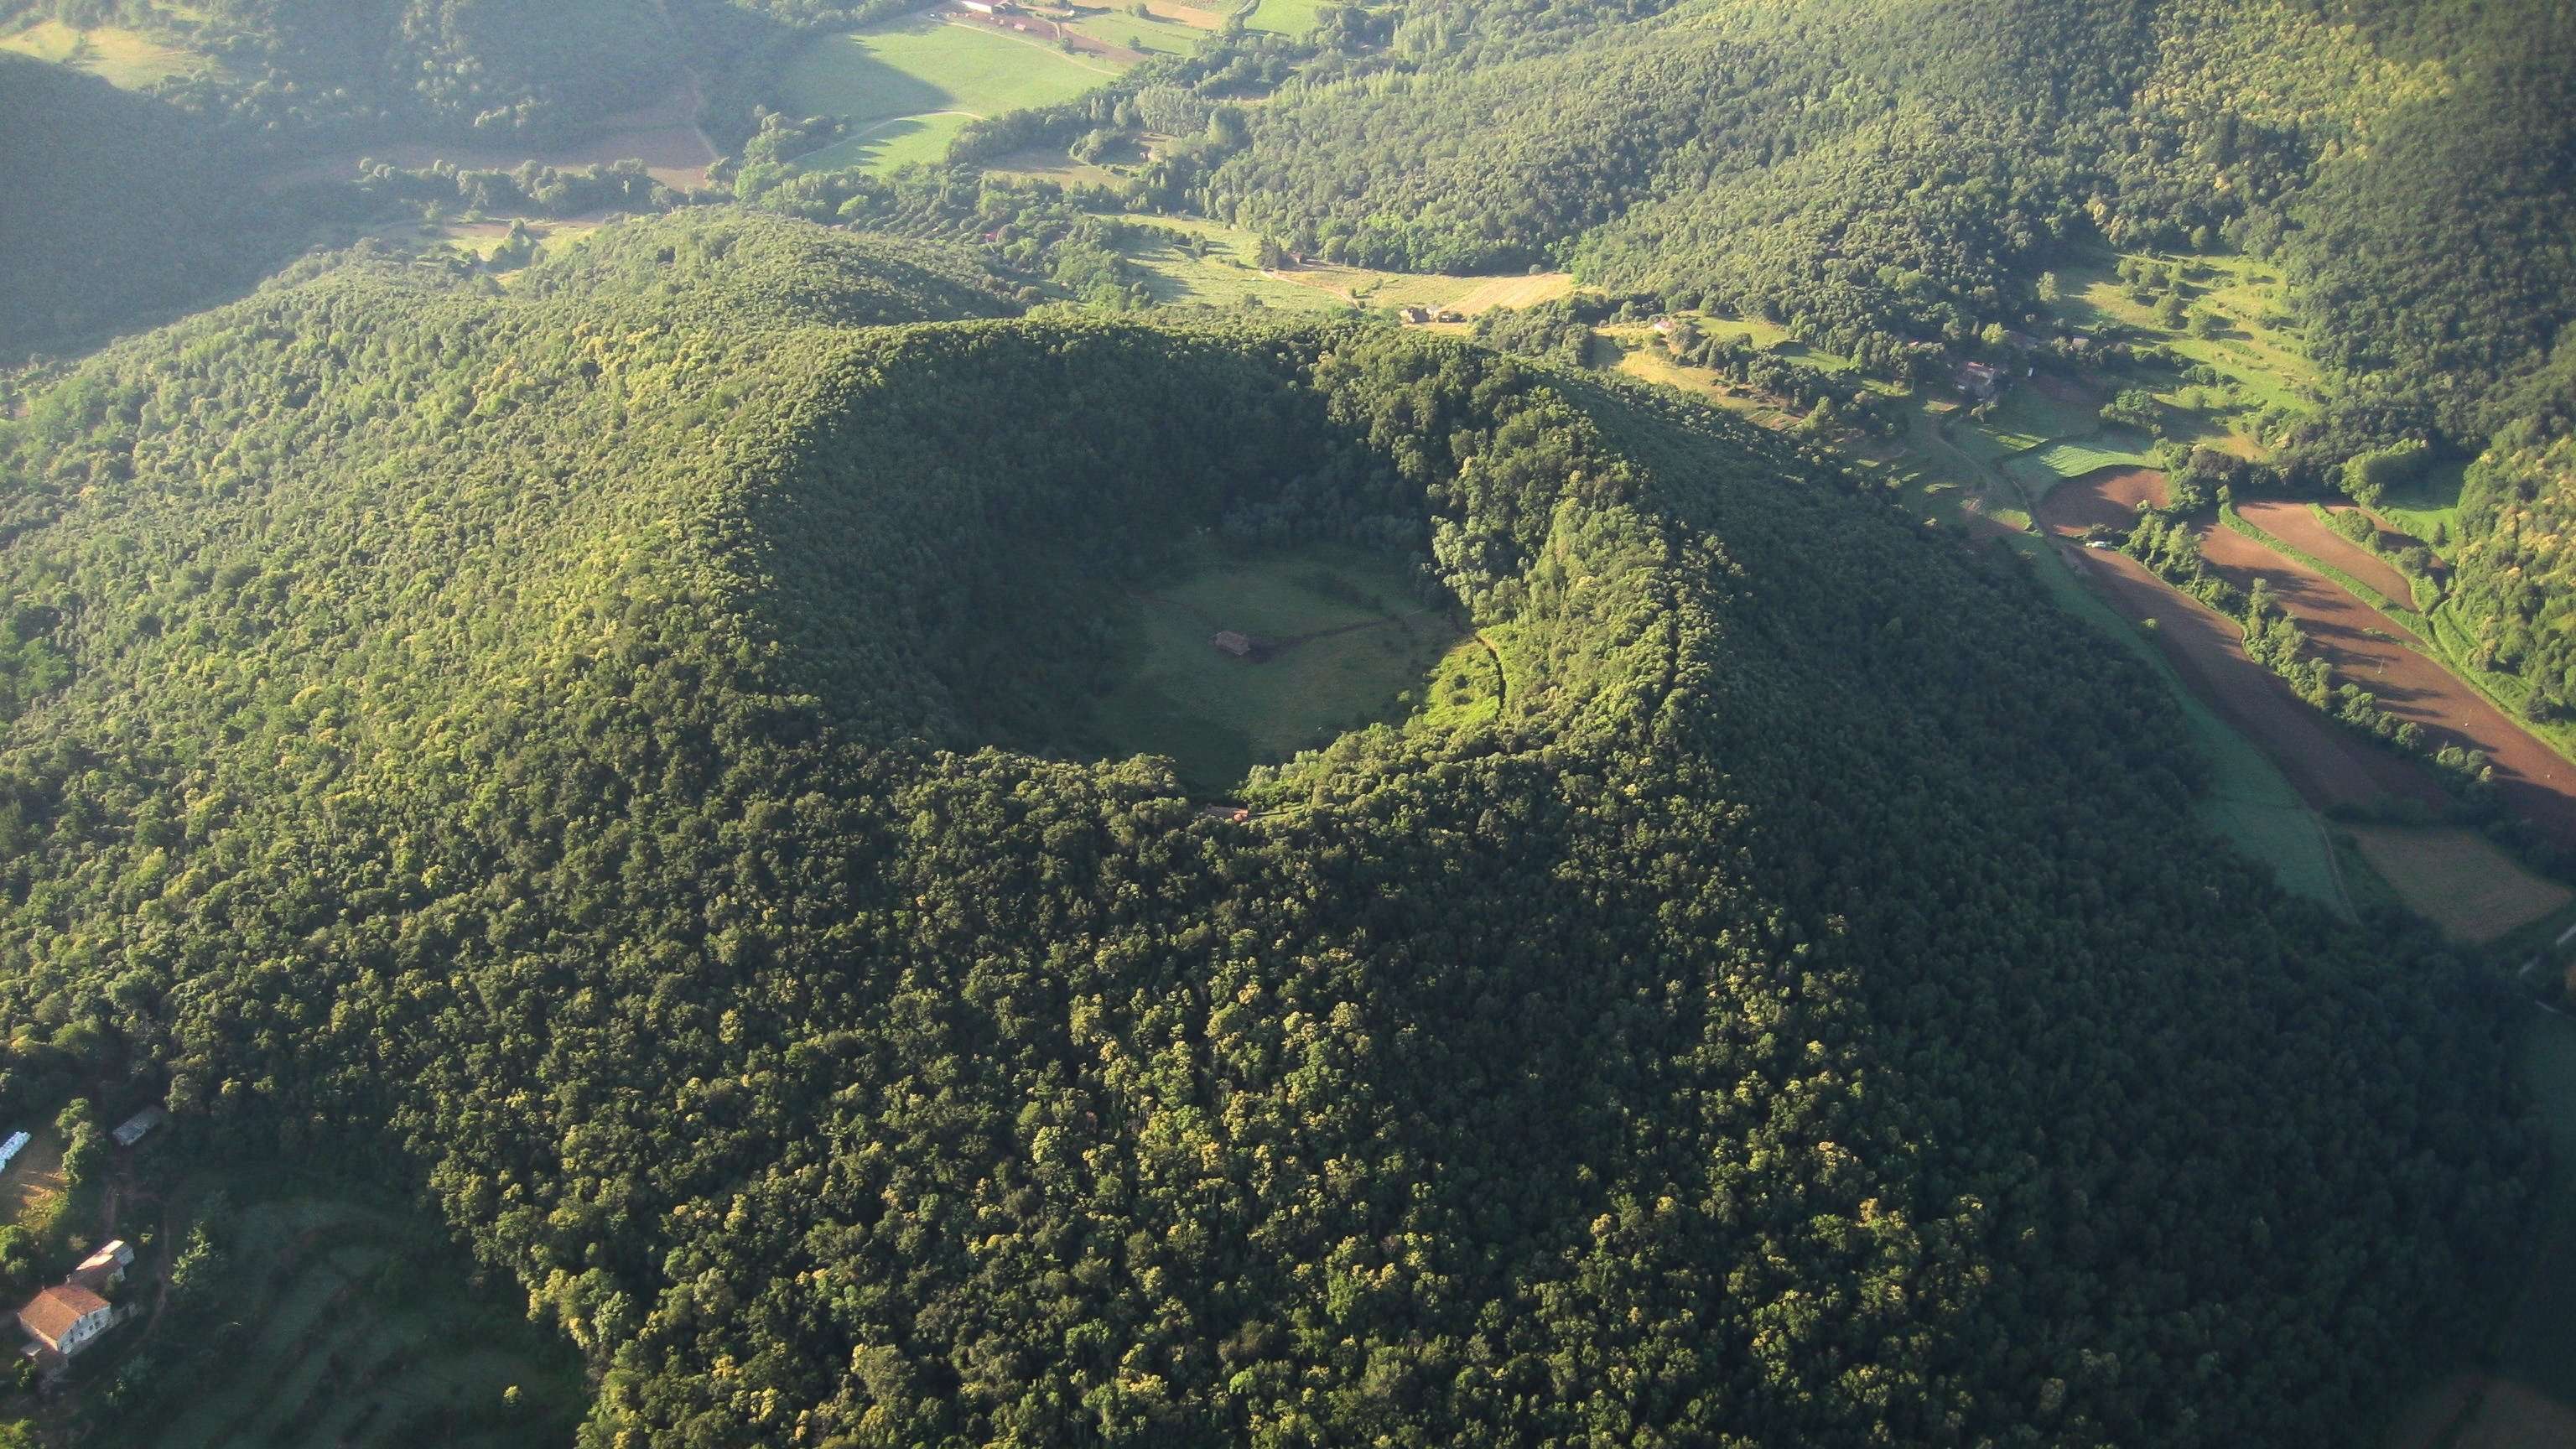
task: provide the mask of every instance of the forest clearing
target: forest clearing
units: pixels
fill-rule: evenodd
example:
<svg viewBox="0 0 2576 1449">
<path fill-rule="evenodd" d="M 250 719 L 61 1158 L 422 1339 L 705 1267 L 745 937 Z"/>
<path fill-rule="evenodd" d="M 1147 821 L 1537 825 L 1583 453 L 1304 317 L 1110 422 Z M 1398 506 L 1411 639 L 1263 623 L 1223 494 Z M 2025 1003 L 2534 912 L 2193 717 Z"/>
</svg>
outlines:
<svg viewBox="0 0 2576 1449">
<path fill-rule="evenodd" d="M 1211 546 L 1199 549 L 1180 569 L 1109 610 L 1127 636 L 1117 678 L 1091 707 L 1095 728 L 1110 752 L 1169 755 L 1194 789 L 1228 791 L 1255 765 L 1274 765 L 1372 722 L 1398 722 L 1435 703 L 1455 714 L 1490 692 L 1472 672 L 1476 645 L 1447 613 L 1425 610 L 1398 564 L 1353 548 L 1317 547 L 1232 558 Z M 1219 633 L 1241 633 L 1253 648 L 1245 657 L 1211 646 Z M 1447 658 L 1464 642 L 1471 657 Z"/>
</svg>

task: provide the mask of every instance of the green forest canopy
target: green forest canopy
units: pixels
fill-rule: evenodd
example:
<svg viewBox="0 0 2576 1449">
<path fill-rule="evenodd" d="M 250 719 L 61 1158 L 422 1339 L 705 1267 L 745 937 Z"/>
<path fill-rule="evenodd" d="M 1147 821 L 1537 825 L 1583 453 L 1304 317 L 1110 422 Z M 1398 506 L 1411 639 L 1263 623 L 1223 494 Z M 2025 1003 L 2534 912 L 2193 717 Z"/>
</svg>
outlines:
<svg viewBox="0 0 2576 1449">
<path fill-rule="evenodd" d="M 2183 809 L 2195 768 L 2158 686 L 2040 603 L 2012 565 L 1926 538 L 1781 441 L 1717 415 L 1373 325 L 1016 317 L 963 256 L 725 211 L 616 227 L 501 293 L 358 254 L 95 356 L 0 426 L 13 719 L 0 746 L 0 993 L 14 1106 L 50 1053 L 122 1059 L 200 1134 L 418 1189 L 603 1375 L 585 1444 L 1353 1443 L 2344 1443 L 2505 1249 L 2529 1190 L 2492 1008 L 2423 938 L 2344 930 L 2195 834 Z M 1152 569 L 1179 528 L 1232 522 L 1407 555 L 1476 623 L 1514 632 L 1514 708 L 1470 731 L 1346 739 L 1283 815 L 1248 826 L 1205 818 L 1157 760 L 1057 761 L 988 747 L 998 725 L 1086 688 L 1062 590 Z"/>
</svg>

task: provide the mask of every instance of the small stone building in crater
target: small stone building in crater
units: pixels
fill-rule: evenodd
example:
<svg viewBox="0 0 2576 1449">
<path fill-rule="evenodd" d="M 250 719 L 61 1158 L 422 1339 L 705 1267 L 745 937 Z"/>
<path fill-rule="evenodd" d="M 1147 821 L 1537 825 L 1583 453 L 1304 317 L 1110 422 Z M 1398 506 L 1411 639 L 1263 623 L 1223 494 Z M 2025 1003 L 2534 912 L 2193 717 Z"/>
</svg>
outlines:
<svg viewBox="0 0 2576 1449">
<path fill-rule="evenodd" d="M 1212 646 L 1221 652 L 1240 658 L 1250 658 L 1255 654 L 1257 646 L 1251 638 L 1237 631 L 1225 630 L 1215 634 L 1211 641 Z"/>
</svg>

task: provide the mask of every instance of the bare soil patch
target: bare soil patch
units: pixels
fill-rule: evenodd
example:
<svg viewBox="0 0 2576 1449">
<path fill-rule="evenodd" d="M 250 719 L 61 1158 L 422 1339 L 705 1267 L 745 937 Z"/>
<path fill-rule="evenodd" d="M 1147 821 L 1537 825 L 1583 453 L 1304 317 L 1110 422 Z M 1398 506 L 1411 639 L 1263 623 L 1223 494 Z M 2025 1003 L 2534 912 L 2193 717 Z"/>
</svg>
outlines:
<svg viewBox="0 0 2576 1449">
<path fill-rule="evenodd" d="M 2077 571 L 2118 611 L 2134 621 L 2155 620 L 2154 639 L 2183 679 L 2222 719 L 2265 750 L 2304 799 L 2320 810 L 2340 805 L 2370 809 L 2409 799 L 2438 810 L 2448 799 L 2428 768 L 2377 747 L 2333 723 L 2296 696 L 2284 680 L 2245 656 L 2240 628 L 2233 621 L 2172 588 L 2126 555 L 2062 545 Z"/>
<path fill-rule="evenodd" d="M 2565 907 L 2576 892 L 2528 873 L 2485 838 L 2469 830 L 2359 826 L 2348 831 L 2370 865 L 2404 898 L 2408 906 L 2457 940 L 2484 944 Z"/>
<path fill-rule="evenodd" d="M 2576 848 L 2576 769 L 2446 669 L 2401 641 L 2400 627 L 2312 569 L 2230 529 L 2212 527 L 2203 536 L 2204 553 L 2214 568 L 2242 587 L 2263 576 L 2340 677 L 2375 693 L 2383 711 L 2419 725 L 2435 748 L 2450 745 L 2483 751 L 2494 765 L 2504 805 L 2566 845 Z"/>
<path fill-rule="evenodd" d="M 2162 472 L 2151 469 L 2113 467 L 2100 470 L 2054 486 L 2036 505 L 2035 514 L 2046 529 L 2067 536 L 2079 536 L 2097 525 L 2125 531 L 2136 523 L 2136 508 L 2143 502 L 2162 508 L 2167 502 L 2167 480 Z"/>
<path fill-rule="evenodd" d="M 2319 520 L 2306 504 L 2280 500 L 2241 504 L 2238 511 L 2255 526 L 2349 574 L 2401 605 L 2412 602 L 2411 586 L 2403 574 L 2375 554 L 2347 540 Z M 2356 510 L 2338 507 L 2336 513 L 2353 514 Z"/>
</svg>

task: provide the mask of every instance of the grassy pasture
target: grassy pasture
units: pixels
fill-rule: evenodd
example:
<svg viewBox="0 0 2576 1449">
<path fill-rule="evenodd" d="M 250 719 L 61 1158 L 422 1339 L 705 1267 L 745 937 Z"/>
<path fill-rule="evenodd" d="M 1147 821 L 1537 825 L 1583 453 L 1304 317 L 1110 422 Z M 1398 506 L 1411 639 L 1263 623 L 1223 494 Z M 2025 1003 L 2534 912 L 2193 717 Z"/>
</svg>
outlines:
<svg viewBox="0 0 2576 1449">
<path fill-rule="evenodd" d="M 0 49 L 70 66 L 98 76 L 124 89 L 144 89 L 166 78 L 219 71 L 220 65 L 212 57 L 131 29 L 110 26 L 78 29 L 56 20 L 44 20 L 0 38 Z"/>
<path fill-rule="evenodd" d="M 2153 467 L 2148 439 L 2122 429 L 2112 428 L 2086 438 L 2057 440 L 2010 458 L 2005 465 L 2019 482 L 2038 496 L 2061 481 L 2085 476 L 2110 467 Z"/>
<path fill-rule="evenodd" d="M 783 108 L 793 114 L 838 116 L 850 125 L 853 134 L 798 161 L 801 169 L 822 170 L 862 167 L 883 172 L 915 161 L 936 162 L 967 121 L 1072 99 L 1118 74 L 1117 68 L 1094 58 L 1069 55 L 1044 41 L 982 25 L 917 18 L 889 26 L 819 37 L 799 51 L 783 68 L 778 85 Z"/>
<path fill-rule="evenodd" d="M 179 1194 L 186 1211 L 217 1204 L 210 1226 L 229 1261 L 220 1304 L 189 1342 L 156 1334 L 115 1351 L 150 1361 L 161 1390 L 121 1423 L 126 1442 L 142 1449 L 204 1449 L 244 1443 L 298 1449 L 431 1443 L 486 1447 L 567 1441 L 587 1399 L 577 1361 L 569 1347 L 526 1323 L 514 1290 L 473 1291 L 463 1284 L 457 1252 L 433 1226 L 411 1216 L 301 1186 L 285 1186 L 244 1173 L 227 1173 L 190 1183 Z"/>
<path fill-rule="evenodd" d="M 1067 22 L 1066 28 L 1099 42 L 1157 56 L 1184 56 L 1193 54 L 1208 34 L 1208 29 L 1160 12 L 1141 18 L 1123 7 L 1085 9 L 1080 18 Z"/>
<path fill-rule="evenodd" d="M 2455 939 L 2478 944 L 2491 941 L 2564 908 L 2576 895 L 2566 887 L 2530 874 L 2480 835 L 2461 829 L 2418 829 L 2387 826 L 2355 826 L 2348 829 L 2363 856 L 2408 906 Z"/>
<path fill-rule="evenodd" d="M 2392 526 L 2430 545 L 2438 533 L 2445 541 L 2440 551 L 2447 553 L 2454 546 L 2460 523 L 2458 504 L 2467 466 L 2464 461 L 2434 465 L 2422 479 L 2387 491 L 2372 511 Z"/>
<path fill-rule="evenodd" d="M 1218 793 L 1236 784 L 1254 764 L 1279 763 L 1351 730 L 1430 706 L 1457 723 L 1472 718 L 1478 704 L 1478 665 L 1459 646 L 1481 651 L 1445 611 L 1427 611 L 1413 592 L 1407 570 L 1388 558 L 1345 547 L 1316 546 L 1240 558 L 1207 546 L 1195 549 L 1178 571 L 1117 601 L 1129 643 L 1118 681 L 1093 705 L 1093 729 L 1113 753 L 1170 756 L 1192 788 Z M 1248 660 L 1221 653 L 1210 642 L 1218 630 L 1234 630 L 1271 643 L 1264 657 Z"/>
<path fill-rule="evenodd" d="M 1378 309 L 1416 305 L 1471 315 L 1496 306 L 1525 306 L 1570 294 L 1574 283 L 1567 273 L 1496 276 L 1398 273 L 1318 263 L 1267 276 L 1259 268 L 1259 236 L 1222 223 L 1189 217 L 1155 217 L 1145 224 L 1149 232 L 1162 232 L 1127 250 L 1129 258 L 1147 271 L 1159 301 L 1235 306 L 1256 297 L 1261 305 L 1303 310 L 1336 310 L 1350 305 Z M 1194 237 L 1206 244 L 1205 256 L 1194 256 L 1168 237 Z"/>
<path fill-rule="evenodd" d="M 1300 36 L 1314 29 L 1319 23 L 1324 0 L 1253 0 L 1248 22 L 1249 28 L 1289 36 Z"/>
<path fill-rule="evenodd" d="M 2263 320 L 2283 307 L 2287 293 L 2276 270 L 2243 258 L 2215 256 L 2180 259 L 2187 273 L 2195 269 L 2205 274 L 2182 288 L 2190 308 L 2216 313 L 2226 324 L 2220 336 L 2201 338 L 2159 323 L 2152 308 L 2132 300 L 2114 272 L 2119 258 L 2104 253 L 2085 263 L 2059 268 L 2064 294 L 2058 315 L 2077 328 L 2091 329 L 2114 323 L 2143 332 L 2188 362 L 2207 365 L 2227 380 L 2250 406 L 2300 412 L 2313 409 L 2320 374 L 2296 336 Z"/>
</svg>

